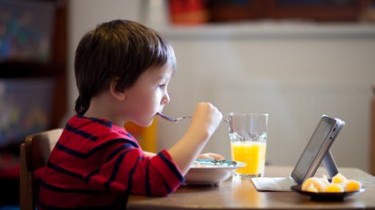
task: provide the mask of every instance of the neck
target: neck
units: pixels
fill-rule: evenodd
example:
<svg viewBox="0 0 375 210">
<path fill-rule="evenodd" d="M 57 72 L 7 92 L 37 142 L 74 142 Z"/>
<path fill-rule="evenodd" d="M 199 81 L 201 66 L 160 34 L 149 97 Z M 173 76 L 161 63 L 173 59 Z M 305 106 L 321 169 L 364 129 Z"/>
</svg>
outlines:
<svg viewBox="0 0 375 210">
<path fill-rule="evenodd" d="M 116 101 L 112 98 L 107 96 L 107 94 L 100 94 L 100 95 L 93 97 L 91 101 L 90 100 L 90 105 L 84 116 L 89 117 L 100 118 L 104 118 L 121 127 L 124 126 L 125 122 L 121 117 L 116 110 L 117 110 Z"/>
</svg>

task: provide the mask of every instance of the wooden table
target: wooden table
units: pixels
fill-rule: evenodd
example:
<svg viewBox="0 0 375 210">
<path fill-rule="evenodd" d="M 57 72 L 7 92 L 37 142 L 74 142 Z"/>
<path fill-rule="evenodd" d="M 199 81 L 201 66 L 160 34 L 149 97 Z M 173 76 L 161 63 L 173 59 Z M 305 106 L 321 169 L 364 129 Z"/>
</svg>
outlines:
<svg viewBox="0 0 375 210">
<path fill-rule="evenodd" d="M 293 192 L 258 192 L 254 187 L 250 179 L 230 179 L 222 183 L 218 187 L 210 186 L 201 187 L 193 186 L 182 186 L 174 193 L 166 197 L 161 197 L 129 196 L 128 209 L 197 209 L 290 209 L 375 209 L 375 177 L 361 170 L 353 168 L 339 168 L 340 172 L 346 177 L 355 179 L 361 181 L 366 190 L 364 192 L 358 193 L 344 199 L 344 201 L 336 202 L 311 201 L 309 197 Z M 273 166 L 266 167 L 265 176 L 269 177 L 288 176 L 293 167 Z M 316 176 L 320 176 L 326 171 L 320 168 Z"/>
</svg>

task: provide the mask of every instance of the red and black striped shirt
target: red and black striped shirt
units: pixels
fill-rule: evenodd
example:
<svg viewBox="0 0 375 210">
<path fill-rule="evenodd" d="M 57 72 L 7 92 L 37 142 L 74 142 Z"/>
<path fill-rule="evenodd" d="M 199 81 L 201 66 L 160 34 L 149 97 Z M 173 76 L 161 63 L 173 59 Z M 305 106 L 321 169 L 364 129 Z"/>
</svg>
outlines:
<svg viewBox="0 0 375 210">
<path fill-rule="evenodd" d="M 182 175 L 166 150 L 160 152 L 152 157 L 145 155 L 137 142 L 124 128 L 117 126 L 106 120 L 85 117 L 74 115 L 67 123 L 59 140 L 51 154 L 46 167 L 37 173 L 40 181 L 39 204 L 40 209 L 64 209 L 68 208 L 79 209 L 114 209 L 120 202 L 126 202 L 126 195 L 135 194 L 151 196 L 164 196 L 176 190 L 184 180 Z"/>
</svg>

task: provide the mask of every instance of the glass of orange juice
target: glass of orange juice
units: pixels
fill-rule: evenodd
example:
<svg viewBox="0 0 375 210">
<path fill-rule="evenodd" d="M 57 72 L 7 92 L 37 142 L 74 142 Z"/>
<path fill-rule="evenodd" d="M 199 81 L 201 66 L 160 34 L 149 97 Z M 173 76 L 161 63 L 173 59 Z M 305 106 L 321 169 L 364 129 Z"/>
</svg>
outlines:
<svg viewBox="0 0 375 210">
<path fill-rule="evenodd" d="M 245 167 L 235 170 L 234 176 L 245 177 L 258 177 L 264 175 L 264 171 L 266 159 L 267 126 L 268 122 L 268 113 L 246 114 L 234 113 L 230 113 L 228 118 L 229 126 L 229 135 L 231 142 L 231 150 L 232 160 L 242 162 L 247 164 Z"/>
</svg>

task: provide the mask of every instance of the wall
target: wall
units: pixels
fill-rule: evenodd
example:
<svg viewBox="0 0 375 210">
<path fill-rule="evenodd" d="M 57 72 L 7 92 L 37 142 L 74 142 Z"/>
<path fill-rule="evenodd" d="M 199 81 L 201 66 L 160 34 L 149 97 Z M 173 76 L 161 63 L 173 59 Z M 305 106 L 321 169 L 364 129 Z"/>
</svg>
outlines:
<svg viewBox="0 0 375 210">
<path fill-rule="evenodd" d="M 69 81 L 71 81 L 68 86 L 69 90 L 68 90 L 70 97 L 68 101 L 68 106 L 71 112 L 67 114 L 69 116 L 74 109 L 73 105 L 77 95 L 73 70 L 74 55 L 76 46 L 83 35 L 90 30 L 94 29 L 96 25 L 102 22 L 114 19 L 122 19 L 139 20 L 140 7 L 139 0 L 105 0 L 107 1 L 99 0 L 70 0 L 69 3 L 68 20 L 69 32 L 68 36 L 69 42 L 68 50 L 69 70 Z"/>
<path fill-rule="evenodd" d="M 272 164 L 293 165 L 310 137 L 321 114 L 325 114 L 341 118 L 346 121 L 346 125 L 333 147 L 333 152 L 339 166 L 352 166 L 368 170 L 369 124 L 369 103 L 371 96 L 371 87 L 375 81 L 375 27 L 364 25 L 319 25 L 299 23 L 271 23 L 243 24 L 220 27 L 216 26 L 185 28 L 175 27 L 171 28 L 163 24 L 155 23 L 151 17 L 145 20 L 139 11 L 141 7 L 136 0 L 130 1 L 71 0 L 71 28 L 70 57 L 72 62 L 72 52 L 83 32 L 94 27 L 97 23 L 110 18 L 127 18 L 142 21 L 159 31 L 171 41 L 175 49 L 178 62 L 178 71 L 170 86 L 170 93 L 172 101 L 165 111 L 172 116 L 189 115 L 198 101 L 212 101 L 226 116 L 230 111 L 243 112 L 270 112 L 270 122 L 267 159 Z M 188 126 L 188 122 L 172 124 L 160 120 L 159 148 L 167 148 L 177 141 Z M 229 158 L 229 144 L 227 134 L 227 125 L 223 122 L 205 150 L 222 153 Z M 76 94 L 72 83 L 70 104 L 73 104 Z"/>
<path fill-rule="evenodd" d="M 332 149 L 338 165 L 357 167 L 368 170 L 369 124 L 369 103 L 371 96 L 371 88 L 375 78 L 375 61 L 372 57 L 375 53 L 375 31 L 373 26 L 331 25 L 317 27 L 312 25 L 299 24 L 275 25 L 253 24 L 240 24 L 235 26 L 199 28 L 194 30 L 180 28 L 164 29 L 164 33 L 174 45 L 178 59 L 178 71 L 171 85 L 171 96 L 173 100 L 165 112 L 174 116 L 190 114 L 196 102 L 201 101 L 213 101 L 226 116 L 230 112 L 270 112 L 270 121 L 267 159 L 271 164 L 286 165 L 294 164 L 302 151 L 322 114 L 341 118 L 347 123 Z M 229 144 L 227 134 L 227 125 L 223 123 L 205 150 L 223 153 L 229 158 Z M 168 125 L 164 122 L 161 126 L 161 147 L 171 145 L 163 139 L 177 139 L 185 129 L 187 123 L 176 125 Z M 176 126 L 175 130 L 169 127 Z"/>
</svg>

